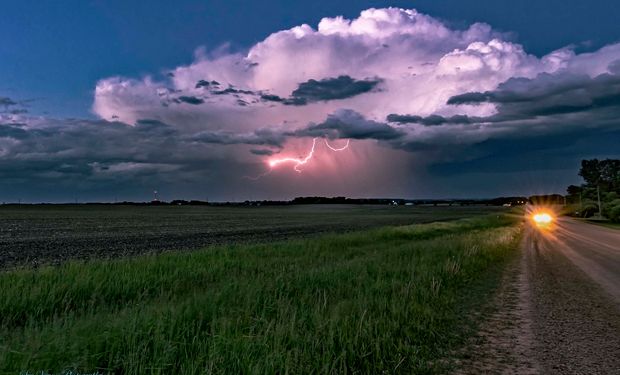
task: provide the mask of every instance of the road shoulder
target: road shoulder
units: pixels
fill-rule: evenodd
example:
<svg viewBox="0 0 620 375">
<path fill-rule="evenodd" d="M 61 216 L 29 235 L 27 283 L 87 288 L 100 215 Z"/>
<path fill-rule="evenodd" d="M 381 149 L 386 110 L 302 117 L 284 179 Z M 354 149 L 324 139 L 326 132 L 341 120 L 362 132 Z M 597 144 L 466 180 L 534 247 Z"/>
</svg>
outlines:
<svg viewBox="0 0 620 375">
<path fill-rule="evenodd" d="M 458 355 L 456 374 L 502 374 L 513 375 L 522 374 L 527 375 L 541 373 L 540 366 L 533 353 L 534 339 L 531 317 L 531 298 L 527 276 L 523 271 L 525 267 L 525 255 L 521 252 L 519 256 L 515 258 L 508 264 L 497 292 L 486 313 L 482 316 L 484 320 L 476 334 L 470 338 L 462 353 Z"/>
<path fill-rule="evenodd" d="M 620 374 L 620 311 L 611 296 L 568 258 L 555 248 L 551 242 L 540 233 L 531 228 L 526 231 L 519 256 L 507 268 L 491 307 L 486 314 L 482 314 L 483 321 L 476 335 L 472 337 L 463 352 L 458 355 L 456 374 Z"/>
</svg>

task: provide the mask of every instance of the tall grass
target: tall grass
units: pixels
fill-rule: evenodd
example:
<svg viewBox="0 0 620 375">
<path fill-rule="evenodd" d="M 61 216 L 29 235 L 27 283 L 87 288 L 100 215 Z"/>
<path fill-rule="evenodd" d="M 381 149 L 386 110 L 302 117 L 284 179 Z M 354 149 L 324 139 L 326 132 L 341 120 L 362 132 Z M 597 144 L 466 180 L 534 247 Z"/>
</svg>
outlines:
<svg viewBox="0 0 620 375">
<path fill-rule="evenodd" d="M 130 374 L 273 373 L 429 373 L 441 370 L 438 360 L 462 340 L 469 323 L 467 317 L 492 291 L 502 266 L 516 247 L 520 230 L 507 218 L 493 216 L 452 222 L 390 228 L 270 244 L 215 247 L 189 253 L 172 253 L 121 260 L 75 263 L 35 270 L 18 270 L 0 274 L 0 372 L 9 374 L 27 370 L 57 372 L 68 369 L 85 372 L 94 371 Z"/>
</svg>

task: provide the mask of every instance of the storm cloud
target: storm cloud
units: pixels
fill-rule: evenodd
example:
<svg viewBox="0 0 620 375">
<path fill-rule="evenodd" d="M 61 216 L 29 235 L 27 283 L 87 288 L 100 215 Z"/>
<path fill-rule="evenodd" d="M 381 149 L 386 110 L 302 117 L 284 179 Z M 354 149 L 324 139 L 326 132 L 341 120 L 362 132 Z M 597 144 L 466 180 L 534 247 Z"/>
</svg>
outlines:
<svg viewBox="0 0 620 375">
<path fill-rule="evenodd" d="M 11 98 L 7 97 L 0 97 L 0 106 L 4 106 L 6 107 L 10 106 L 17 105 L 17 102 L 13 101 Z"/>
<path fill-rule="evenodd" d="M 277 147 L 282 147 L 285 141 L 285 136 L 282 132 L 275 131 L 272 129 L 265 128 L 261 129 L 258 129 L 250 133 L 211 132 L 207 131 L 198 133 L 186 139 L 196 142 L 229 145 L 237 144 L 254 145 L 265 145 Z"/>
<path fill-rule="evenodd" d="M 347 75 L 342 75 L 336 78 L 325 78 L 317 81 L 313 79 L 307 81 L 300 84 L 298 88 L 292 92 L 291 96 L 297 98 L 305 100 L 309 102 L 320 101 L 324 101 L 349 98 L 358 95 L 369 92 L 375 88 L 382 80 L 378 79 L 356 80 Z"/>
<path fill-rule="evenodd" d="M 562 73 L 558 74 L 541 74 L 533 78 L 513 78 L 499 85 L 497 89 L 480 93 L 475 92 L 461 94 L 450 98 L 447 103 L 451 105 L 478 105 L 482 103 L 492 103 L 498 105 L 498 119 L 503 115 L 510 115 L 519 118 L 529 118 L 539 116 L 552 116 L 608 108 L 620 107 L 620 77 L 615 70 L 611 70 L 618 62 L 613 62 L 610 67 L 610 71 L 593 77 L 583 74 Z"/>
<path fill-rule="evenodd" d="M 181 96 L 177 99 L 181 102 L 189 104 L 196 105 L 203 104 L 204 102 L 204 100 L 200 98 L 198 98 L 194 96 Z"/>
<path fill-rule="evenodd" d="M 300 136 L 307 136 L 316 137 L 325 136 L 329 138 L 344 138 L 361 140 L 365 139 L 382 140 L 390 140 L 402 137 L 406 133 L 387 124 L 366 119 L 360 114 L 351 110 L 340 110 L 335 113 L 328 116 L 323 122 L 316 124 L 312 123 L 305 128 L 294 132 L 293 135 Z"/>
<path fill-rule="evenodd" d="M 473 118 L 469 116 L 465 115 L 455 115 L 447 117 L 442 116 L 438 115 L 421 116 L 415 115 L 407 115 L 391 114 L 386 117 L 386 121 L 390 122 L 402 124 L 415 123 L 430 126 L 449 124 L 468 124 L 476 121 L 477 118 Z"/>
<path fill-rule="evenodd" d="M 0 174 L 5 184 L 46 186 L 49 181 L 74 186 L 140 185 L 140 189 L 159 183 L 178 186 L 205 186 L 226 196 L 249 193 L 276 198 L 306 192 L 310 194 L 407 194 L 412 181 L 422 181 L 430 175 L 449 176 L 483 173 L 521 172 L 527 168 L 574 176 L 575 172 L 561 162 L 591 155 L 618 156 L 620 105 L 620 43 L 585 53 L 577 53 L 571 48 L 561 48 L 539 58 L 526 52 L 521 44 L 481 22 L 459 29 L 414 10 L 388 8 L 364 10 L 357 18 L 327 17 L 315 27 L 305 24 L 271 34 L 243 52 L 220 49 L 215 53 L 197 53 L 193 62 L 173 68 L 161 76 L 103 78 L 96 83 L 92 110 L 99 120 L 52 119 L 0 111 Z M 273 157 L 297 158 L 307 156 L 317 136 L 333 141 L 352 139 L 346 152 L 323 152 L 327 145 L 318 142 L 314 160 L 301 175 L 285 165 L 264 179 L 239 182 L 243 176 L 262 175 Z M 1 97 L 0 106 L 14 110 L 16 100 Z M 596 140 L 600 147 L 594 150 L 585 140 Z M 426 192 L 436 193 L 431 184 Z"/>
</svg>

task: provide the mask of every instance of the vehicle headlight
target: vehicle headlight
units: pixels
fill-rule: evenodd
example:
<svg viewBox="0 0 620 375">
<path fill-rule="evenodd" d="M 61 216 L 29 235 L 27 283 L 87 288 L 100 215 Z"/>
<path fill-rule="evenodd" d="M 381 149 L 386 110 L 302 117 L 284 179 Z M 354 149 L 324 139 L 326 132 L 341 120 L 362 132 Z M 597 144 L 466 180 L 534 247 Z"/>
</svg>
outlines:
<svg viewBox="0 0 620 375">
<path fill-rule="evenodd" d="M 545 212 L 541 213 L 537 213 L 532 216 L 533 221 L 537 224 L 542 225 L 550 224 L 553 220 L 553 216 L 548 213 Z"/>
</svg>

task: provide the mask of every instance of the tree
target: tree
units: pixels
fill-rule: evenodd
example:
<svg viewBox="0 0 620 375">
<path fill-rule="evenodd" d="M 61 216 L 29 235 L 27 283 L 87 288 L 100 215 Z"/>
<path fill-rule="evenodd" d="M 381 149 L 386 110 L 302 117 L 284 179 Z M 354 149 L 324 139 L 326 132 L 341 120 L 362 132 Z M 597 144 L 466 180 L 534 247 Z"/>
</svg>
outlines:
<svg viewBox="0 0 620 375">
<path fill-rule="evenodd" d="M 620 193 L 620 160 L 614 159 L 607 159 L 600 161 L 597 159 L 593 159 L 589 160 L 582 160 L 579 175 L 582 176 L 585 182 L 587 187 L 599 187 L 601 191 L 608 192 L 614 191 Z"/>
<path fill-rule="evenodd" d="M 583 189 L 581 186 L 571 185 L 566 189 L 568 195 L 567 198 L 568 201 L 573 204 L 578 203 L 582 200 L 582 195 Z"/>
<path fill-rule="evenodd" d="M 609 192 L 613 192 L 620 193 L 620 160 L 606 159 L 600 163 L 601 171 L 601 181 L 604 185 L 605 191 Z"/>
<path fill-rule="evenodd" d="M 595 186 L 599 183 L 601 175 L 601 170 L 600 163 L 598 159 L 593 159 L 589 160 L 581 160 L 581 168 L 579 174 L 585 181 L 586 185 L 591 186 Z"/>
<path fill-rule="evenodd" d="M 571 185 L 566 189 L 571 202 L 575 202 L 579 199 L 583 200 L 582 213 L 585 216 L 589 216 L 595 212 L 593 205 L 598 198 L 599 192 L 603 202 L 602 206 L 604 215 L 613 220 L 620 220 L 620 199 L 617 198 L 620 194 L 620 160 L 616 159 L 607 159 L 603 160 L 593 159 L 588 160 L 582 160 L 579 175 L 583 178 L 585 183 L 580 186 Z"/>
<path fill-rule="evenodd" d="M 616 222 L 620 222 L 620 199 L 615 199 L 605 204 L 603 212 L 606 217 L 607 217 L 612 221 Z"/>
</svg>

